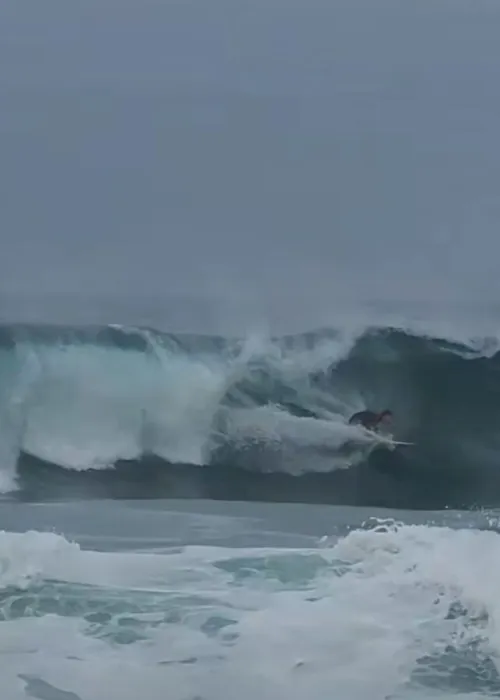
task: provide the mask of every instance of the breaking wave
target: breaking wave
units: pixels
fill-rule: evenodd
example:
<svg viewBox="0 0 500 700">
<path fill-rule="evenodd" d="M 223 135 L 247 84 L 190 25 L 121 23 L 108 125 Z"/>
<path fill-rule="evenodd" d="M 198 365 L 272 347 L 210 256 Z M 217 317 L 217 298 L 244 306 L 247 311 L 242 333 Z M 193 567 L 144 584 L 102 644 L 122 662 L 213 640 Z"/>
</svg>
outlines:
<svg viewBox="0 0 500 700">
<path fill-rule="evenodd" d="M 251 337 L 245 339 L 159 333 L 153 330 L 118 327 L 63 328 L 13 325 L 0 327 L 0 488 L 5 494 L 58 496 L 69 491 L 107 495 L 180 496 L 387 505 L 395 507 L 465 507 L 500 504 L 500 358 L 496 339 L 486 338 L 466 342 L 395 328 L 335 329 L 277 338 Z M 391 407 L 395 414 L 395 437 L 416 444 L 391 451 L 379 449 L 358 430 L 345 424 L 351 413 L 364 407 Z"/>
</svg>

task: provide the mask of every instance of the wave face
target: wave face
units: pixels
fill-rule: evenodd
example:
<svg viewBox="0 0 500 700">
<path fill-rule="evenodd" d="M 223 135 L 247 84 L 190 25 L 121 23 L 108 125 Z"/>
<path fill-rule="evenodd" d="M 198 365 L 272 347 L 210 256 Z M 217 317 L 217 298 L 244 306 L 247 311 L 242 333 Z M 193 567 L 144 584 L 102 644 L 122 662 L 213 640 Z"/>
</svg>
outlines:
<svg viewBox="0 0 500 700">
<path fill-rule="evenodd" d="M 76 495 L 200 497 L 340 503 L 415 508 L 469 507 L 500 504 L 500 360 L 496 341 L 485 338 L 472 344 L 389 328 L 321 331 L 270 339 L 255 337 L 243 339 L 188 335 L 174 335 L 122 327 L 72 328 L 5 326 L 0 329 L 0 489 L 5 493 L 15 491 L 18 497 L 54 497 Z M 392 408 L 395 414 L 395 438 L 417 444 L 392 451 L 375 448 L 358 429 L 346 425 L 350 413 L 363 408 Z"/>
</svg>

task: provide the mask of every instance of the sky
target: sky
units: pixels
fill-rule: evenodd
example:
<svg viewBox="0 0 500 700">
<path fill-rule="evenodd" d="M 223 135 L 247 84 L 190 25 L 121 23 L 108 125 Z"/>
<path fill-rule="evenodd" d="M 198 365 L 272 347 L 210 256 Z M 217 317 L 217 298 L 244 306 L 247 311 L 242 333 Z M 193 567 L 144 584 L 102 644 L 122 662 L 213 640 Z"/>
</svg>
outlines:
<svg viewBox="0 0 500 700">
<path fill-rule="evenodd" d="M 71 316 L 73 304 L 106 314 L 105 298 L 119 302 L 122 316 L 147 314 L 148 307 L 174 308 L 187 298 L 205 318 L 210 300 L 224 301 L 237 314 L 248 308 L 307 317 L 312 310 L 355 301 L 492 302 L 499 298 L 500 144 L 500 4 L 495 0 L 140 0 L 46 0 L 42 3 L 3 0 L 0 11 L 0 315 L 45 317 L 58 307 Z"/>
</svg>

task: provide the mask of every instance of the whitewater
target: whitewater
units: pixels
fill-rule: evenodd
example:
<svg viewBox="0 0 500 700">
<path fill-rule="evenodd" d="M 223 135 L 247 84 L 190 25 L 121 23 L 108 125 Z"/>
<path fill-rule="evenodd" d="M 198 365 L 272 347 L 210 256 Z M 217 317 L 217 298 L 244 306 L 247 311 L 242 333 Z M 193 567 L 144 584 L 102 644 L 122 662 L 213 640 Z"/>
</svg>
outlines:
<svg viewBox="0 0 500 700">
<path fill-rule="evenodd" d="M 493 329 L 450 331 L 427 324 L 339 325 L 283 337 L 255 333 L 240 337 L 189 335 L 128 326 L 61 326 L 4 324 L 0 334 L 1 483 L 0 518 L 0 669 L 5 700 L 137 700 L 223 700 L 235 697 L 267 700 L 336 697 L 354 700 L 489 698 L 500 694 L 500 655 L 497 568 L 500 529 L 496 377 L 498 373 L 498 343 Z M 390 406 L 396 414 L 396 438 L 415 441 L 415 447 L 389 450 L 378 448 L 345 420 L 355 409 Z"/>
<path fill-rule="evenodd" d="M 280 336 L 261 332 L 231 337 L 177 333 L 124 325 L 64 326 L 4 323 L 0 331 L 1 494 L 0 505 L 0 667 L 5 700 L 137 700 L 222 700 L 236 696 L 269 700 L 336 697 L 354 700 L 489 698 L 500 694 L 500 653 L 496 562 L 499 558 L 500 498 L 497 377 L 500 366 L 494 316 L 489 325 L 447 325 L 413 321 L 372 324 L 340 321 L 331 327 Z M 395 412 L 395 437 L 416 443 L 389 452 L 346 421 L 356 409 L 388 406 Z"/>
<path fill-rule="evenodd" d="M 36 697 L 42 700 L 134 700 L 138 697 L 219 700 L 233 697 L 274 699 L 330 696 L 350 698 L 482 698 L 496 696 L 500 691 L 497 574 L 499 540 L 497 515 L 453 512 L 422 514 L 298 505 L 228 504 L 203 501 L 96 501 L 64 504 L 4 504 L 0 516 L 8 531 L 0 533 L 1 588 L 0 663 L 3 697 L 13 700 Z"/>
</svg>

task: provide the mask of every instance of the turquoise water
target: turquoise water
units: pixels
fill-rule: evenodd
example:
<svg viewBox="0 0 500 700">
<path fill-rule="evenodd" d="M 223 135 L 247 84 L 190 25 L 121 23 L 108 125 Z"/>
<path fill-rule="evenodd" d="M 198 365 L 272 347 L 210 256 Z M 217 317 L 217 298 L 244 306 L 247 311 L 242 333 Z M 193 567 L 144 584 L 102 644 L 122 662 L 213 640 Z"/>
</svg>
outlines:
<svg viewBox="0 0 500 700">
<path fill-rule="evenodd" d="M 497 631 L 500 612 L 496 587 L 500 549 L 495 513 L 427 512 L 414 513 L 342 507 L 196 501 L 82 501 L 73 503 L 22 504 L 5 502 L 0 505 L 0 666 L 4 698 L 11 700 L 33 697 L 43 700 L 171 699 L 278 698 L 383 698 L 486 697 L 500 692 L 497 667 L 500 644 Z"/>
</svg>

